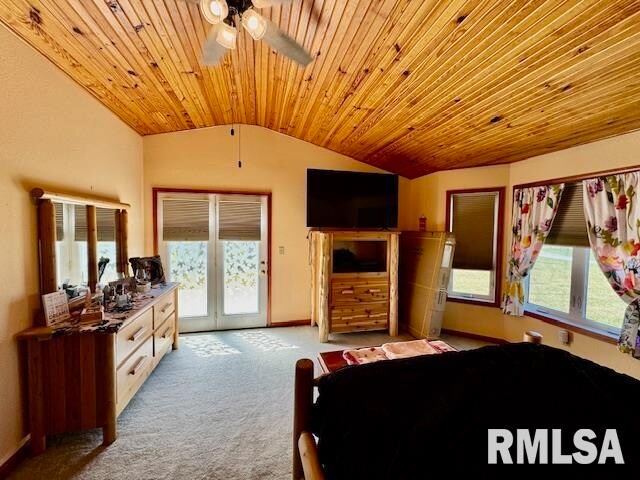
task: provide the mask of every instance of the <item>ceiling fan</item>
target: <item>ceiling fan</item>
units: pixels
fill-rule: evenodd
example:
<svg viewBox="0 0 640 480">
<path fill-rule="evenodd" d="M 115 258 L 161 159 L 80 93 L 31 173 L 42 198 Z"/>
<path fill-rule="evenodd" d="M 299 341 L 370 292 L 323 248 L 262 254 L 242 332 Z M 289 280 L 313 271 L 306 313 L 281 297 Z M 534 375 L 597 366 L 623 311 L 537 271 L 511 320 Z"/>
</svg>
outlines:
<svg viewBox="0 0 640 480">
<path fill-rule="evenodd" d="M 198 4 L 205 20 L 212 24 L 203 48 L 202 60 L 205 65 L 216 66 L 227 52 L 236 48 L 238 29 L 239 24 L 243 27 L 255 41 L 263 40 L 275 50 L 302 66 L 306 66 L 314 59 L 302 46 L 280 29 L 271 21 L 259 14 L 256 10 L 290 2 L 294 0 L 184 0 L 194 4 Z"/>
</svg>

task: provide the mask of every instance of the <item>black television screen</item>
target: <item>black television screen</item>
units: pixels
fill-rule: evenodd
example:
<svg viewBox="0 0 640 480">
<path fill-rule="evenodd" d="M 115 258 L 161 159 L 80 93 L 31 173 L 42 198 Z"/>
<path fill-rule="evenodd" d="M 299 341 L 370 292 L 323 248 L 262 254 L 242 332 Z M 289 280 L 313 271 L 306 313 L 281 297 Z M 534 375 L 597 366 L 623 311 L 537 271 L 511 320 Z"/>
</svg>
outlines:
<svg viewBox="0 0 640 480">
<path fill-rule="evenodd" d="M 398 204 L 398 175 L 324 170 L 307 169 L 307 227 L 328 228 L 397 228 Z"/>
</svg>

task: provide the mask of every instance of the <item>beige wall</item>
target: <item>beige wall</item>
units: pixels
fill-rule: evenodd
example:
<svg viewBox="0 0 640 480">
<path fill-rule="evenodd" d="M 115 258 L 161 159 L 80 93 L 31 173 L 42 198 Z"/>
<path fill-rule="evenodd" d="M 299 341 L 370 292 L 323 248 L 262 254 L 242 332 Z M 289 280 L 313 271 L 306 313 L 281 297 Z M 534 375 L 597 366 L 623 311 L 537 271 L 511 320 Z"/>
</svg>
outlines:
<svg viewBox="0 0 640 480">
<path fill-rule="evenodd" d="M 308 249 L 306 221 L 306 168 L 314 168 L 365 171 L 379 171 L 367 165 L 323 148 L 259 127 L 244 125 L 236 129 L 236 137 L 230 137 L 230 126 L 224 126 L 144 137 L 144 171 L 146 250 L 150 255 L 153 251 L 153 230 L 152 187 L 170 187 L 272 192 L 272 319 L 273 323 L 308 319 L 310 315 L 310 268 L 308 264 Z M 238 139 L 240 137 L 242 168 L 238 168 Z M 278 254 L 280 245 L 285 248 L 285 255 Z M 409 182 L 401 178 L 401 189 Z"/>
<path fill-rule="evenodd" d="M 502 186 L 506 187 L 505 253 L 509 251 L 512 186 L 519 184 L 640 165 L 640 131 L 625 135 L 536 157 L 509 165 L 463 169 L 436 173 L 411 181 L 408 187 L 407 201 L 403 221 L 412 228 L 416 228 L 419 216 L 424 214 L 428 219 L 430 229 L 445 229 L 445 210 L 446 190 Z M 546 344 L 565 349 L 558 341 L 559 328 L 531 317 L 518 318 L 502 315 L 498 308 L 465 305 L 460 303 L 448 302 L 445 314 L 444 328 L 515 341 L 520 341 L 525 330 L 535 330 L 544 334 Z M 573 343 L 567 348 L 574 353 L 633 376 L 640 378 L 640 362 L 618 352 L 616 346 L 575 333 Z"/>
<path fill-rule="evenodd" d="M 35 208 L 28 194 L 31 187 L 41 185 L 79 192 L 90 192 L 120 199 L 133 205 L 130 217 L 130 254 L 143 253 L 142 208 L 142 139 L 104 107 L 41 56 L 0 25 L 0 219 L 0 237 L 2 241 L 0 257 L 0 363 L 2 367 L 0 389 L 0 465 L 19 448 L 25 434 L 22 418 L 17 342 L 14 337 L 17 332 L 32 325 L 32 316 L 39 302 Z"/>
</svg>

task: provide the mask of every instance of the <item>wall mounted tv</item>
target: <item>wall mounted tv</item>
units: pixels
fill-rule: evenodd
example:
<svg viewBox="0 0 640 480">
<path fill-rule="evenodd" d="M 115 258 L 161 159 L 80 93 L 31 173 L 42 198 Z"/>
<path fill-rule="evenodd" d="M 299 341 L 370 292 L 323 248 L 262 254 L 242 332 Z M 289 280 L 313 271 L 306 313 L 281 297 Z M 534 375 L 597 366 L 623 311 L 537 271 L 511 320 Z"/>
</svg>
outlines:
<svg viewBox="0 0 640 480">
<path fill-rule="evenodd" d="M 381 229 L 397 227 L 398 206 L 398 175 L 325 170 L 307 169 L 307 227 L 323 228 L 368 229 Z"/>
</svg>

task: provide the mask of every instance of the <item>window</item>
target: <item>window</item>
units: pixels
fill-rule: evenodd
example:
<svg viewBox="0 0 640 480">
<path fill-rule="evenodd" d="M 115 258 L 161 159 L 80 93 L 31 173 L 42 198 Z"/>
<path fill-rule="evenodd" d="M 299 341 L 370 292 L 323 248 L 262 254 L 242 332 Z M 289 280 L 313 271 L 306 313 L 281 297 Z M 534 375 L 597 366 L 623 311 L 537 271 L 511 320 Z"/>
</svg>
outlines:
<svg viewBox="0 0 640 480">
<path fill-rule="evenodd" d="M 456 241 L 451 278 L 449 288 L 449 298 L 453 300 L 461 300 L 496 305 L 499 297 L 497 290 L 496 272 L 500 272 L 500 253 L 504 188 L 469 191 L 447 191 L 447 228 L 455 234 Z"/>
<path fill-rule="evenodd" d="M 558 212 L 548 237 L 530 274 L 527 283 L 527 301 L 526 310 L 579 326 L 618 334 L 622 323 L 626 305 L 613 290 L 601 271 L 590 247 L 583 210 L 582 191 L 582 183 L 566 184 L 560 203 Z"/>
<path fill-rule="evenodd" d="M 178 292 L 179 300 L 178 305 L 180 317 L 206 317 L 209 311 L 208 296 L 209 261 L 208 248 L 210 237 L 210 201 L 207 195 L 186 194 L 179 196 L 168 195 L 160 199 L 162 208 L 161 221 L 161 237 L 166 254 L 168 279 L 174 282 L 179 282 L 181 286 Z"/>
</svg>

